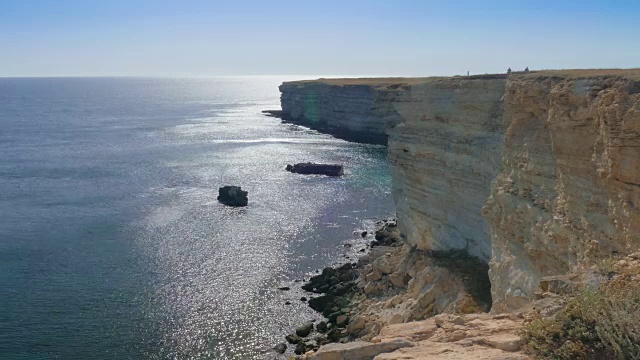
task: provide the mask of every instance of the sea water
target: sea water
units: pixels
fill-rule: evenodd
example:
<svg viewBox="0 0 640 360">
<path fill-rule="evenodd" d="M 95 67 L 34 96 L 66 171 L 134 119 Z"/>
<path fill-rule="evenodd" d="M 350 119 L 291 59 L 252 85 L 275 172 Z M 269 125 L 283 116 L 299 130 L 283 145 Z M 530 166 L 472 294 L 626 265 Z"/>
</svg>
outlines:
<svg viewBox="0 0 640 360">
<path fill-rule="evenodd" d="M 278 84 L 291 78 L 278 77 L 236 78 L 166 79 L 154 78 L 0 78 L 0 359 L 270 359 L 269 349 L 300 324 L 318 316 L 301 299 L 300 281 L 320 268 L 345 259 L 360 249 L 343 245 L 361 235 L 352 233 L 394 213 L 390 190 L 390 171 L 384 147 L 350 143 L 262 115 L 261 110 L 279 108 Z M 345 164 L 346 174 L 341 178 L 297 175 L 284 171 L 286 164 L 307 161 Z M 229 208 L 216 201 L 218 186 L 237 185 L 249 191 L 249 207 Z M 276 289 L 283 286 L 291 287 L 290 292 Z"/>
</svg>

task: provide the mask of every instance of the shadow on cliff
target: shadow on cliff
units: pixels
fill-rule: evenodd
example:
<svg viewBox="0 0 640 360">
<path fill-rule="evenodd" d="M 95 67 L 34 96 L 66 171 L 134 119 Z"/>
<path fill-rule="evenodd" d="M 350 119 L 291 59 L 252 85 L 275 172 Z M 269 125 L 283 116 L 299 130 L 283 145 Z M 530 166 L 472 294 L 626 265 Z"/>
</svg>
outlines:
<svg viewBox="0 0 640 360">
<path fill-rule="evenodd" d="M 465 250 L 454 250 L 452 251 L 429 251 L 428 255 L 432 260 L 435 265 L 444 268 L 457 275 L 463 282 L 465 289 L 468 293 L 482 308 L 481 310 L 488 312 L 491 308 L 492 303 L 491 290 L 491 284 L 488 273 L 489 269 L 488 265 L 477 258 L 470 255 Z"/>
</svg>

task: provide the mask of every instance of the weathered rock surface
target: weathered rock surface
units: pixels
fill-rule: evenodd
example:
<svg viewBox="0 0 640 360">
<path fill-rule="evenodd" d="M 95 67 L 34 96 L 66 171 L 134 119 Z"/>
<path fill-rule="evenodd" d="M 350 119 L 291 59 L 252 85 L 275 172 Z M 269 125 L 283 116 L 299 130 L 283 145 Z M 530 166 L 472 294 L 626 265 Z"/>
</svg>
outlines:
<svg viewBox="0 0 640 360">
<path fill-rule="evenodd" d="M 404 121 L 391 132 L 389 143 L 389 158 L 393 166 L 393 191 L 397 209 L 398 224 L 408 243 L 422 250 L 446 251 L 463 249 L 487 262 L 491 256 L 491 245 L 489 227 L 480 211 L 490 193 L 491 183 L 498 175 L 504 138 L 502 103 L 506 79 L 481 79 L 469 80 L 459 78 L 432 81 L 412 86 L 411 90 L 404 102 L 394 105 Z"/>
<path fill-rule="evenodd" d="M 306 359 L 330 360 L 336 359 L 415 360 L 522 360 L 530 358 L 521 351 L 521 340 L 519 334 L 523 326 L 524 320 L 520 314 L 494 316 L 487 314 L 453 315 L 442 314 L 426 320 L 385 326 L 381 330 L 379 335 L 373 338 L 370 342 L 358 341 L 345 344 L 332 344 L 321 347 L 317 353 L 308 355 Z"/>
<path fill-rule="evenodd" d="M 495 310 L 501 311 L 520 307 L 529 302 L 542 277 L 562 274 L 616 253 L 627 254 L 640 246 L 640 132 L 640 80 L 616 76 L 576 77 L 515 77 L 507 84 L 505 98 L 505 142 L 500 175 L 496 178 L 484 212 L 491 226 L 493 255 L 490 272 Z"/>
<path fill-rule="evenodd" d="M 350 334 L 364 340 L 370 340 L 385 326 L 424 319 L 440 313 L 467 313 L 488 311 L 491 304 L 490 285 L 487 273 L 488 266 L 477 260 L 461 253 L 438 254 L 412 250 L 406 244 L 399 247 L 376 247 L 362 259 L 366 264 L 362 267 L 358 284 L 363 293 L 356 298 L 357 304 L 352 311 L 347 329 Z"/>
<path fill-rule="evenodd" d="M 307 358 L 309 359 L 322 360 L 368 360 L 372 359 L 377 355 L 394 351 L 401 348 L 412 346 L 412 343 L 406 340 L 400 339 L 395 339 L 387 341 L 374 343 L 360 341 L 356 341 L 343 344 L 329 344 L 322 347 L 314 354 Z"/>
<path fill-rule="evenodd" d="M 342 176 L 344 173 L 343 166 L 336 164 L 318 164 L 309 162 L 307 163 L 298 163 L 294 165 L 287 165 L 286 170 L 293 173 L 304 174 L 316 175 L 337 176 Z"/>
<path fill-rule="evenodd" d="M 219 194 L 217 200 L 226 205 L 231 206 L 238 207 L 247 206 L 248 202 L 248 192 L 241 189 L 241 187 L 235 186 L 224 186 L 219 189 Z"/>
<path fill-rule="evenodd" d="M 283 116 L 324 127 L 335 133 L 372 135 L 381 139 L 388 135 L 389 157 L 394 167 L 393 192 L 397 207 L 398 226 L 405 242 L 419 252 L 463 250 L 489 264 L 494 312 L 521 308 L 531 302 L 543 278 L 565 274 L 614 254 L 628 254 L 640 248 L 640 71 L 594 70 L 590 71 L 551 71 L 495 76 L 418 79 L 352 79 L 286 83 L 281 86 Z M 364 292 L 373 295 L 381 291 L 376 283 L 382 280 L 401 285 L 406 280 L 387 272 L 388 268 L 378 266 L 379 273 L 371 271 Z"/>
<path fill-rule="evenodd" d="M 342 85 L 334 83 L 330 80 L 324 81 L 320 80 L 312 82 L 285 82 L 280 86 L 282 111 L 281 116 L 283 120 L 305 125 L 318 130 L 330 133 L 340 138 L 367 143 L 386 144 L 388 136 L 386 132 L 401 120 L 393 107 L 394 99 L 403 93 L 400 85 L 380 83 L 374 86 L 353 84 Z"/>
<path fill-rule="evenodd" d="M 523 326 L 523 319 L 517 315 L 505 316 L 493 316 L 486 314 L 475 314 L 459 316 L 455 315 L 442 314 L 428 320 L 388 326 L 382 329 L 379 336 L 372 341 L 384 341 L 395 338 L 403 338 L 413 342 L 414 346 L 401 349 L 391 353 L 378 355 L 375 360 L 470 360 L 475 359 L 490 360 L 506 360 L 529 359 L 529 357 L 521 352 L 521 341 L 518 334 Z"/>
</svg>

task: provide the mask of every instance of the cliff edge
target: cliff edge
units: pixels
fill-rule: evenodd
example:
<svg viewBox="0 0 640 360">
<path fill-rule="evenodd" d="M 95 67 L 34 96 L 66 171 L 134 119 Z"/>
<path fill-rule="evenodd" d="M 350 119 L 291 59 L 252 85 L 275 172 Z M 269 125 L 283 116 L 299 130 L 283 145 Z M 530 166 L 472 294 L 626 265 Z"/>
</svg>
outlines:
<svg viewBox="0 0 640 360">
<path fill-rule="evenodd" d="M 358 338 L 365 341 L 321 348 L 315 355 L 318 359 L 348 357 L 368 351 L 375 352 L 380 359 L 461 358 L 523 359 L 521 331 L 529 316 L 547 318 L 562 309 L 565 297 L 584 285 L 597 287 L 613 278 L 606 264 L 628 264 L 640 249 L 640 70 L 568 70 L 465 77 L 398 79 L 323 79 L 282 84 L 282 113 L 285 120 L 307 125 L 349 140 L 387 144 L 389 159 L 393 166 L 393 193 L 397 209 L 397 225 L 401 246 L 371 251 L 356 283 L 359 294 L 353 297 L 341 340 Z M 439 324 L 441 313 L 457 314 L 450 325 Z M 492 332 L 485 329 L 502 329 L 504 316 L 509 316 L 509 325 L 504 332 Z M 492 315 L 469 314 L 485 311 L 490 303 Z"/>
<path fill-rule="evenodd" d="M 640 249 L 640 70 L 569 70 L 466 77 L 398 79 L 325 79 L 284 83 L 281 87 L 283 119 L 311 126 L 347 139 L 388 145 L 389 158 L 393 165 L 393 193 L 397 207 L 398 225 L 407 246 L 417 251 L 464 251 L 488 264 L 494 312 L 506 312 L 526 307 L 536 297 L 542 278 L 578 271 L 611 256 L 628 254 Z"/>
</svg>

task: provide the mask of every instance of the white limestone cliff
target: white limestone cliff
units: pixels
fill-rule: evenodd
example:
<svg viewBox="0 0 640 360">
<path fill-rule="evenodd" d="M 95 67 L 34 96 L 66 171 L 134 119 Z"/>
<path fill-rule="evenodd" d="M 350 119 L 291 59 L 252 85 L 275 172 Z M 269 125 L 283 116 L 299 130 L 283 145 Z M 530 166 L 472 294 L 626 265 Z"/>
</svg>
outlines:
<svg viewBox="0 0 640 360">
<path fill-rule="evenodd" d="M 321 123 L 336 134 L 357 134 L 353 139 L 388 139 L 389 158 L 393 165 L 393 192 L 397 207 L 398 224 L 407 244 L 419 251 L 437 251 L 464 250 L 489 264 L 494 312 L 510 311 L 527 305 L 535 295 L 542 277 L 563 274 L 591 264 L 614 254 L 627 254 L 640 249 L 640 70 L 574 70 L 491 76 L 411 79 L 361 79 L 323 80 L 286 83 L 281 86 L 284 118 L 305 124 Z"/>
<path fill-rule="evenodd" d="M 284 83 L 280 87 L 283 119 L 303 124 L 312 128 L 333 134 L 338 137 L 359 142 L 379 144 L 386 144 L 389 130 L 395 126 L 401 119 L 395 111 L 394 104 L 403 93 L 403 89 L 398 84 L 378 83 L 367 83 L 361 84 L 351 82 L 344 84 L 330 80 L 322 81 L 305 81 Z"/>
</svg>

